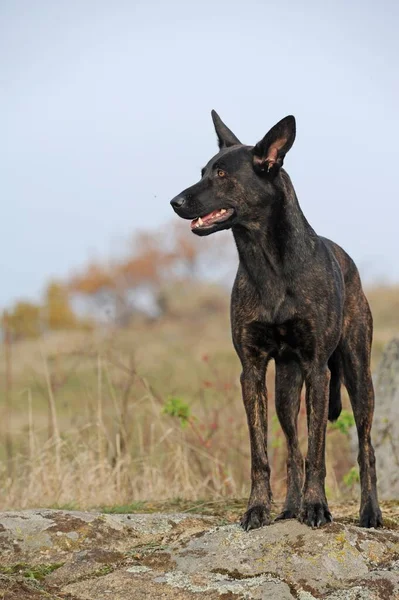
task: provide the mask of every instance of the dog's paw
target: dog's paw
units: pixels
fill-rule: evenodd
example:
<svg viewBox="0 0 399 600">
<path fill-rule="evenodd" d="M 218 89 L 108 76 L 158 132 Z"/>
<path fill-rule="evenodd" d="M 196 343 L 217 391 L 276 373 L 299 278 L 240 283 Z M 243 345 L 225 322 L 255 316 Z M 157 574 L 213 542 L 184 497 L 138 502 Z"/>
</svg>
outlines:
<svg viewBox="0 0 399 600">
<path fill-rule="evenodd" d="M 326 502 L 322 500 L 320 501 L 304 501 L 300 512 L 299 519 L 301 522 L 311 527 L 319 527 L 327 523 L 332 522 L 333 519 Z"/>
<path fill-rule="evenodd" d="M 369 499 L 365 506 L 361 509 L 359 523 L 361 527 L 370 528 L 375 528 L 382 527 L 383 523 L 382 514 L 377 501 L 372 499 Z"/>
<path fill-rule="evenodd" d="M 255 505 L 248 509 L 241 519 L 240 524 L 242 528 L 246 531 L 250 531 L 252 529 L 256 529 L 266 525 L 269 525 L 271 521 L 270 516 L 270 511 L 265 505 L 259 504 L 261 505 Z"/>
<path fill-rule="evenodd" d="M 298 518 L 299 512 L 299 510 L 291 509 L 284 509 L 276 518 L 275 516 L 275 521 L 291 519 L 295 519 Z"/>
</svg>

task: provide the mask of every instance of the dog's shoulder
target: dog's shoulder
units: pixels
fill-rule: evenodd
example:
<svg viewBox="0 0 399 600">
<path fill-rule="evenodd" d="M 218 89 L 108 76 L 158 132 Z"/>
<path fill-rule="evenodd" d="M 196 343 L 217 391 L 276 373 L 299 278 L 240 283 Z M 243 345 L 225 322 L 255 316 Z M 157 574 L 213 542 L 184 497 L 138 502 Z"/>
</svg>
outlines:
<svg viewBox="0 0 399 600">
<path fill-rule="evenodd" d="M 340 268 L 344 278 L 345 284 L 350 280 L 357 279 L 359 276 L 358 270 L 354 261 L 344 249 L 336 243 L 330 239 L 319 236 L 322 242 L 329 252 L 333 255 L 337 262 Z"/>
</svg>

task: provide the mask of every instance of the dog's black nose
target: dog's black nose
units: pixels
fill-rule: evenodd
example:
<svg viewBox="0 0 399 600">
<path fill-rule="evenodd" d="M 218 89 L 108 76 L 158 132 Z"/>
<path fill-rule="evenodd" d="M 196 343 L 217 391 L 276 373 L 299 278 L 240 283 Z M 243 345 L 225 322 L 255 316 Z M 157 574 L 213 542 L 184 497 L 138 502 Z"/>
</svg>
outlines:
<svg viewBox="0 0 399 600">
<path fill-rule="evenodd" d="M 178 208 L 182 207 L 185 202 L 185 198 L 182 196 L 177 196 L 171 200 L 170 204 L 171 204 L 173 208 Z"/>
</svg>

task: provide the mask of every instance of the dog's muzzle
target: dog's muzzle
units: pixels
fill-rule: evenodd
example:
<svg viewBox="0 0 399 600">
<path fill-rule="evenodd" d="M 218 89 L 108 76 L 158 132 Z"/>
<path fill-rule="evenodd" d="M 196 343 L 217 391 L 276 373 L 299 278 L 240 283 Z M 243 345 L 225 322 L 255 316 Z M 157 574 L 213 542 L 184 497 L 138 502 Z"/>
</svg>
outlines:
<svg viewBox="0 0 399 600">
<path fill-rule="evenodd" d="M 173 209 L 175 210 L 180 208 L 185 204 L 186 200 L 184 196 L 178 195 L 170 201 L 170 203 Z"/>
</svg>

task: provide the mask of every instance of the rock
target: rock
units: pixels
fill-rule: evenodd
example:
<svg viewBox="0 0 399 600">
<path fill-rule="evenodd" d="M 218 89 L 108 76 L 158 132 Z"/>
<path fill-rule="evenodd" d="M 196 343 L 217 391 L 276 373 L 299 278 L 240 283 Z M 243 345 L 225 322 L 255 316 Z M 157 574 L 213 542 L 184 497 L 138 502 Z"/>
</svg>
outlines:
<svg viewBox="0 0 399 600">
<path fill-rule="evenodd" d="M 375 392 L 376 396 L 375 407 L 375 413 L 372 434 L 377 463 L 378 486 L 380 498 L 385 499 L 399 498 L 399 428 L 397 424 L 399 420 L 399 338 L 392 339 L 385 349 L 375 379 Z"/>
<path fill-rule="evenodd" d="M 111 565 L 121 562 L 124 557 L 123 553 L 114 551 L 99 549 L 86 550 L 74 553 L 70 559 L 46 577 L 46 582 L 52 585 L 60 586 L 94 576 L 98 577 L 106 574 L 110 571 Z"/>
<path fill-rule="evenodd" d="M 395 530 L 366 530 L 347 523 L 335 522 L 320 529 L 313 530 L 294 520 L 277 522 L 267 527 L 246 533 L 236 524 L 222 524 L 219 518 L 184 513 L 164 514 L 103 515 L 99 513 L 35 510 L 0 514 L 0 596 L 12 600 L 37 600 L 41 598 L 68 598 L 72 600 L 142 600 L 146 599 L 201 600 L 267 599 L 280 600 L 390 600 L 399 597 L 399 533 Z"/>
<path fill-rule="evenodd" d="M 170 542 L 176 538 L 183 539 L 212 526 L 217 520 L 212 517 L 193 516 L 186 514 L 172 514 L 114 515 L 73 511 L 46 510 L 48 509 L 0 513 L 0 545 L 2 565 L 13 564 L 16 554 L 21 562 L 27 562 L 32 565 L 47 563 L 50 556 L 53 563 L 64 561 L 74 553 L 92 548 L 122 552 L 127 552 L 138 546 L 142 546 L 148 543 L 155 544 L 166 541 Z"/>
<path fill-rule="evenodd" d="M 346 589 L 352 580 L 364 579 L 372 568 L 392 562 L 399 551 L 399 535 L 388 536 L 385 532 L 376 531 L 371 534 L 359 528 L 336 523 L 314 531 L 296 520 L 275 523 L 270 527 L 255 530 L 248 535 L 238 526 L 221 527 L 191 541 L 184 550 L 171 554 L 176 562 L 176 572 L 184 573 L 190 578 L 199 571 L 212 573 L 239 580 L 259 577 L 265 574 L 276 577 L 286 582 L 299 593 L 302 589 L 318 595 L 325 594 L 332 589 Z M 399 571 L 396 576 L 399 584 Z"/>
<path fill-rule="evenodd" d="M 124 570 L 120 570 L 100 578 L 92 579 L 68 586 L 64 590 L 65 592 L 80 600 L 96 600 L 109 598 L 111 600 L 156 600 L 160 599 L 165 600 L 199 600 L 197 594 L 187 590 L 166 586 L 164 584 L 156 582 L 153 574 L 145 574 L 141 572 L 133 573 Z M 221 600 L 218 593 L 208 594 L 209 600 Z"/>
</svg>

